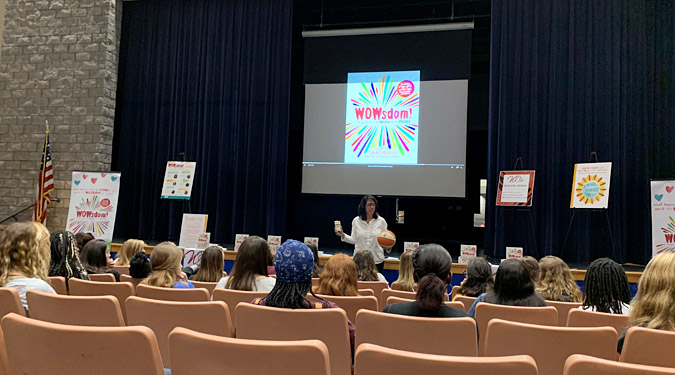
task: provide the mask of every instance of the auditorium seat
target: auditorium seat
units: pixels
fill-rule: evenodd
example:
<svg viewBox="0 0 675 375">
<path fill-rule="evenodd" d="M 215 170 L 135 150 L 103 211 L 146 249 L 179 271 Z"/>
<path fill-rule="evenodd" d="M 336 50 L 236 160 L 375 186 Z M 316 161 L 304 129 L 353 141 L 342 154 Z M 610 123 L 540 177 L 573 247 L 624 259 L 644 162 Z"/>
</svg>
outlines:
<svg viewBox="0 0 675 375">
<path fill-rule="evenodd" d="M 401 303 L 412 302 L 411 300 L 394 296 L 389 296 L 391 297 L 388 297 L 386 302 L 384 306 L 386 307 L 388 305 L 396 303 Z M 453 302 L 448 301 L 444 302 L 446 306 L 457 309 L 462 310 L 464 310 L 464 304 L 460 302 L 455 301 Z"/>
<path fill-rule="evenodd" d="M 364 296 L 375 296 L 375 292 L 371 289 L 358 289 L 359 295 Z M 379 304 L 379 299 L 378 302 Z"/>
<path fill-rule="evenodd" d="M 372 289 L 376 298 L 378 299 L 378 303 L 380 306 L 383 305 L 384 301 L 382 298 L 382 291 L 389 288 L 388 282 L 383 281 L 357 281 L 358 289 Z"/>
<path fill-rule="evenodd" d="M 183 328 L 176 328 L 169 334 L 169 343 L 171 355 L 172 375 L 213 374 L 216 368 L 224 374 L 263 374 L 286 375 L 330 375 L 330 369 L 328 349 L 324 343 L 318 340 L 280 341 L 253 340 L 216 336 L 197 332 Z"/>
<path fill-rule="evenodd" d="M 107 295 L 93 296 L 78 296 L 72 295 L 64 296 L 56 294 L 46 293 L 34 290 L 30 290 L 26 294 L 31 318 L 53 323 L 88 326 L 124 326 L 125 324 L 120 306 L 118 301 L 115 297 Z"/>
<path fill-rule="evenodd" d="M 268 292 L 246 291 L 242 291 L 217 288 L 219 289 L 214 289 L 212 299 L 215 301 L 222 301 L 226 303 L 230 310 L 230 314 L 232 325 L 236 330 L 236 315 L 234 312 L 238 304 L 243 303 L 249 303 L 255 299 L 267 296 Z"/>
<path fill-rule="evenodd" d="M 675 367 L 675 357 L 673 354 L 673 348 L 675 348 L 675 332 L 666 331 L 639 327 L 630 327 L 627 332 L 620 358 L 621 362 L 655 366 Z"/>
<path fill-rule="evenodd" d="M 235 310 L 236 320 L 236 334 L 238 338 L 264 340 L 300 340 L 317 339 L 322 341 L 330 350 L 331 375 L 351 375 L 351 347 L 346 313 L 341 309 L 286 309 L 248 304 L 238 304 Z"/>
<path fill-rule="evenodd" d="M 478 327 L 479 335 L 485 337 L 489 320 L 496 318 L 516 322 L 553 326 L 557 325 L 557 310 L 553 307 L 525 307 L 501 305 L 486 303 L 480 303 L 476 306 L 475 313 L 475 317 Z M 485 340 L 481 340 L 479 352 L 484 354 L 485 346 Z"/>
<path fill-rule="evenodd" d="M 345 311 L 349 320 L 356 325 L 356 315 L 359 310 L 363 309 L 375 311 L 379 311 L 378 300 L 373 296 L 340 296 L 318 295 L 317 296 L 329 301 L 333 302 Z"/>
<path fill-rule="evenodd" d="M 579 309 L 573 309 L 568 312 L 567 323 L 567 327 L 592 327 L 609 326 L 615 328 L 620 335 L 625 329 L 628 323 L 628 315 L 620 314 L 602 313 Z"/>
<path fill-rule="evenodd" d="M 120 281 L 123 282 L 130 282 L 133 284 L 134 288 L 141 283 L 144 279 L 134 278 L 129 275 L 121 274 L 120 277 Z"/>
<path fill-rule="evenodd" d="M 357 331 L 355 348 L 364 343 L 374 344 L 395 349 L 412 351 L 429 354 L 464 356 L 477 356 L 477 339 L 476 324 L 473 318 L 428 318 L 416 317 L 363 310 L 357 314 Z"/>
<path fill-rule="evenodd" d="M 464 305 L 464 309 L 467 313 L 475 301 L 476 297 L 461 296 L 457 296 L 454 300 L 454 301 L 463 303 Z"/>
<path fill-rule="evenodd" d="M 210 300 L 210 295 L 207 289 L 200 288 L 188 289 L 170 288 L 156 287 L 143 284 L 139 284 L 136 288 L 136 295 L 140 297 L 159 300 L 169 301 L 190 302 L 190 301 L 197 302 L 201 301 L 204 302 Z"/>
<path fill-rule="evenodd" d="M 196 288 L 200 288 L 207 289 L 210 295 L 212 293 L 218 283 L 216 282 L 207 282 L 191 281 L 191 282 L 195 287 Z"/>
<path fill-rule="evenodd" d="M 460 288 L 460 286 L 458 285 L 454 286 L 453 285 L 451 292 L 451 297 L 453 300 L 456 294 Z"/>
<path fill-rule="evenodd" d="M 564 302 L 552 301 L 546 300 L 547 305 L 555 308 L 558 312 L 558 325 L 563 327 L 567 326 L 567 318 L 569 311 L 575 309 L 579 310 L 579 307 L 583 304 L 574 302 Z"/>
<path fill-rule="evenodd" d="M 390 296 L 394 296 L 410 300 L 416 300 L 416 292 L 412 292 L 404 291 L 389 289 L 384 289 L 381 293 L 381 300 L 385 303 Z M 447 292 L 444 297 L 444 301 L 449 301 L 449 297 Z"/>
<path fill-rule="evenodd" d="M 0 374 L 5 375 L 6 375 L 10 374 L 9 365 L 6 349 L 5 345 L 4 336 L 1 328 L 0 331 Z"/>
<path fill-rule="evenodd" d="M 127 317 L 125 301 L 130 296 L 136 295 L 132 283 L 124 282 L 97 282 L 70 278 L 70 294 L 78 296 L 98 296 L 107 295 L 114 296 L 118 300 L 125 322 Z"/>
<path fill-rule="evenodd" d="M 121 275 L 129 275 L 129 265 L 125 266 L 114 266 L 111 268 L 115 270 Z"/>
<path fill-rule="evenodd" d="M 16 289 L 12 287 L 0 287 L 0 319 L 7 314 L 12 313 L 16 313 L 25 316 L 25 310 L 22 304 L 18 293 Z"/>
<path fill-rule="evenodd" d="M 115 282 L 116 280 L 113 274 L 109 273 L 102 273 L 100 274 L 90 274 L 88 275 L 91 281 L 98 282 Z"/>
<path fill-rule="evenodd" d="M 181 302 L 156 300 L 132 296 L 126 300 L 129 325 L 140 325 L 148 327 L 154 331 L 158 342 L 163 362 L 165 368 L 171 368 L 171 359 L 169 349 L 168 337 L 171 331 L 178 326 L 200 332 L 229 337 L 234 336 L 230 318 L 230 312 L 228 306 L 223 301 L 193 302 Z"/>
<path fill-rule="evenodd" d="M 537 375 L 537 367 L 535 361 L 527 355 L 521 355 L 502 357 L 473 357 L 447 356 L 417 353 L 387 348 L 371 344 L 361 344 L 356 351 L 355 358 L 354 375 L 388 374 L 392 375 L 415 374 L 437 374 L 506 375 Z M 443 346 L 448 340 L 436 343 Z"/>
<path fill-rule="evenodd" d="M 164 375 L 158 345 L 152 330 L 146 327 L 98 327 L 63 325 L 22 317 L 16 314 L 8 314 L 1 323 L 8 355 L 10 359 L 10 374 L 34 374 L 69 375 L 86 373 L 101 375 L 138 374 L 151 375 Z"/>
<path fill-rule="evenodd" d="M 493 319 L 489 322 L 485 338 L 485 356 L 529 355 L 533 357 L 537 364 L 539 375 L 561 375 L 566 359 L 573 354 L 584 354 L 610 360 L 617 360 L 616 344 L 618 336 L 613 328 L 609 327 L 577 328 L 550 326 L 513 322 L 500 319 Z"/>
<path fill-rule="evenodd" d="M 675 368 L 669 367 L 658 367 L 618 362 L 610 360 L 602 359 L 580 354 L 573 354 L 566 360 L 563 375 L 634 375 L 638 374 L 643 375 L 675 375 Z"/>
<path fill-rule="evenodd" d="M 57 276 L 50 276 L 49 278 L 49 282 L 50 284 L 57 294 L 63 295 L 67 295 L 68 294 L 68 290 L 66 282 L 65 277 Z"/>
</svg>

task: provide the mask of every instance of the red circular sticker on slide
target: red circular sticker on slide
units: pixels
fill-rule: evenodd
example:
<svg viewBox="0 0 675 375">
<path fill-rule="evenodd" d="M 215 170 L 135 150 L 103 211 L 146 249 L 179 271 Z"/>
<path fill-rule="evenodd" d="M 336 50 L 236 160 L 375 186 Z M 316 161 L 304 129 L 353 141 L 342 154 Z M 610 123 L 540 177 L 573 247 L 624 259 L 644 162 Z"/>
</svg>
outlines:
<svg viewBox="0 0 675 375">
<path fill-rule="evenodd" d="M 106 198 L 101 201 L 101 206 L 106 207 L 110 205 L 110 200 Z"/>
<path fill-rule="evenodd" d="M 409 80 L 407 80 L 400 82 L 397 86 L 397 93 L 402 97 L 406 97 L 410 96 L 413 92 L 414 90 L 414 86 L 413 82 Z"/>
</svg>

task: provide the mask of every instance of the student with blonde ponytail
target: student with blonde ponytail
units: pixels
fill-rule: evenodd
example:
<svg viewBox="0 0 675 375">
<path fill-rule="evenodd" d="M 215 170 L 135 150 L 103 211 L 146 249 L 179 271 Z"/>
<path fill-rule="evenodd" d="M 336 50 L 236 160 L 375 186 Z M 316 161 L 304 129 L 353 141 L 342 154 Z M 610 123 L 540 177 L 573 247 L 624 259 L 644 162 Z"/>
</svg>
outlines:
<svg viewBox="0 0 675 375">
<path fill-rule="evenodd" d="M 11 223 L 4 231 L 0 232 L 0 287 L 11 287 L 16 288 L 24 308 L 27 312 L 26 290 L 34 290 L 55 294 L 54 290 L 48 283 L 48 273 L 50 262 L 50 245 L 49 232 L 42 224 L 34 222 Z"/>
<path fill-rule="evenodd" d="M 186 277 L 181 271 L 181 260 L 183 255 L 173 242 L 166 241 L 156 245 L 150 256 L 150 261 L 153 271 L 151 275 L 144 280 L 141 284 L 146 284 L 151 286 L 171 288 L 194 288 L 194 285 L 188 281 Z"/>
<path fill-rule="evenodd" d="M 451 308 L 444 304 L 444 299 L 451 276 L 450 271 L 452 263 L 450 255 L 445 248 L 435 243 L 421 246 L 413 252 L 412 259 L 415 280 L 418 284 L 416 301 L 410 302 L 396 303 L 385 307 L 383 312 L 410 316 L 431 317 L 466 317 L 467 313 L 462 310 Z"/>
</svg>

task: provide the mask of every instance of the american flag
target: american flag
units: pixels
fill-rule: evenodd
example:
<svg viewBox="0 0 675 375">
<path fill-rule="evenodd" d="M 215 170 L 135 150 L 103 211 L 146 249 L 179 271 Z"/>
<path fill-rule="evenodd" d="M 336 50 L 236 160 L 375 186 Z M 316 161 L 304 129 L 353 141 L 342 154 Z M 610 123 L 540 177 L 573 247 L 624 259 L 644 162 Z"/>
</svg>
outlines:
<svg viewBox="0 0 675 375">
<path fill-rule="evenodd" d="M 49 138 L 49 131 L 47 128 L 46 133 L 45 143 L 44 145 L 38 182 L 37 194 L 34 209 L 33 217 L 34 221 L 38 221 L 44 223 L 46 217 L 47 207 L 51 200 L 50 193 L 54 188 L 53 178 L 52 163 Z"/>
</svg>

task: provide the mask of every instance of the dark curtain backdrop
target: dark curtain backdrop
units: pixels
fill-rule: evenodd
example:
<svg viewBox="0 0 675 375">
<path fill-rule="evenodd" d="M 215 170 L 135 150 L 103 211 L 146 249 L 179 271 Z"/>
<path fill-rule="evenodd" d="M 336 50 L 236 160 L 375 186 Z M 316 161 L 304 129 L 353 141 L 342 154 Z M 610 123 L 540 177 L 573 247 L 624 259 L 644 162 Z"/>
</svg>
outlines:
<svg viewBox="0 0 675 375">
<path fill-rule="evenodd" d="M 161 185 L 167 161 L 184 159 L 198 162 L 190 206 L 192 212 L 209 214 L 208 227 L 213 241 L 231 243 L 235 233 L 266 234 L 283 234 L 285 229 L 288 126 L 291 50 L 292 0 L 252 1 L 244 0 L 141 0 L 124 3 L 115 125 L 113 169 L 123 172 L 115 232 L 116 237 L 162 240 L 178 239 L 182 214 L 187 207 L 181 202 L 160 200 Z"/>
<path fill-rule="evenodd" d="M 587 262 L 602 256 L 610 256 L 620 262 L 646 263 L 651 255 L 649 180 L 661 178 L 675 178 L 673 158 L 675 143 L 675 2 L 671 0 L 553 0 L 492 0 L 491 71 L 486 253 L 503 257 L 505 246 L 524 246 L 526 254 L 534 254 L 534 241 L 528 238 L 529 212 L 499 209 L 494 207 L 499 170 L 512 170 L 517 157 L 522 156 L 525 169 L 536 169 L 534 204 L 531 210 L 539 256 L 561 253 L 572 211 L 569 207 L 574 163 L 588 162 L 590 153 L 597 152 L 599 161 L 613 161 L 608 215 L 616 249 L 613 253 L 604 211 L 577 211 L 563 258 L 569 262 Z"/>
</svg>

